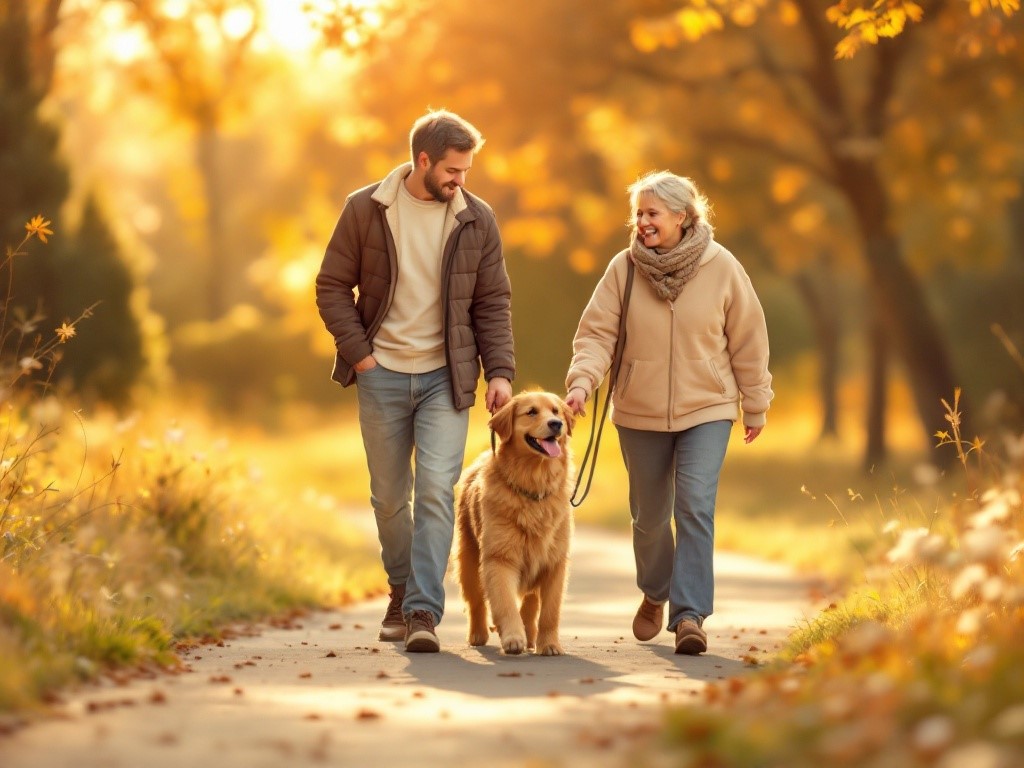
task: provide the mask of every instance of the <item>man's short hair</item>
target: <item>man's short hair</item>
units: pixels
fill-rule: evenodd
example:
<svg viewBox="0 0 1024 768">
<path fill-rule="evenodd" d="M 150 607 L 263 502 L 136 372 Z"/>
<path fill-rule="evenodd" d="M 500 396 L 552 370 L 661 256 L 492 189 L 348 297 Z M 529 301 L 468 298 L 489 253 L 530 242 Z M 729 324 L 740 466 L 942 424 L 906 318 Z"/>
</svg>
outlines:
<svg viewBox="0 0 1024 768">
<path fill-rule="evenodd" d="M 444 110 L 435 110 L 427 113 L 416 120 L 410 132 L 410 144 L 412 158 L 414 165 L 421 151 L 426 152 L 432 165 L 441 160 L 450 148 L 460 152 L 477 151 L 484 145 L 484 140 L 478 130 L 470 123 L 454 113 Z"/>
</svg>

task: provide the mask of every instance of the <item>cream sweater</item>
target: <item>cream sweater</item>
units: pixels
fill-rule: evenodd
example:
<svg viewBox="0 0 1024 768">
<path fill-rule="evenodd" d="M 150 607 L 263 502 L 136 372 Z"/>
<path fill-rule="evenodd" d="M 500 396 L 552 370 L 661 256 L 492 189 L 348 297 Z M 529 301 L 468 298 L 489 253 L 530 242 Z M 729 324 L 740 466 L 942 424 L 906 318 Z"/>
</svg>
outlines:
<svg viewBox="0 0 1024 768">
<path fill-rule="evenodd" d="M 741 408 L 745 426 L 763 426 L 772 396 L 768 338 L 763 311 L 747 274 L 737 259 L 713 239 L 702 254 L 699 270 L 673 302 L 658 298 L 650 284 L 637 272 L 634 279 L 627 320 L 623 360 L 612 403 L 612 422 L 623 427 L 654 431 L 681 431 L 703 423 L 724 419 L 737 420 Z M 573 356 L 566 379 L 566 388 L 580 387 L 590 396 L 609 370 L 617 336 L 628 263 L 628 249 L 614 256 L 582 315 L 573 343 Z"/>
</svg>

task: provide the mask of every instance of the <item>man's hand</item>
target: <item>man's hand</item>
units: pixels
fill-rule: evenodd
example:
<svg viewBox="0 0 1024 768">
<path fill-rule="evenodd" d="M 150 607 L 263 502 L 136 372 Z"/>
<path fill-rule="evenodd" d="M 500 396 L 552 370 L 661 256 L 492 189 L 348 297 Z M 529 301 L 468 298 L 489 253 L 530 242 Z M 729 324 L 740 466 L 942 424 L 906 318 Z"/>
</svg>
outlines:
<svg viewBox="0 0 1024 768">
<path fill-rule="evenodd" d="M 488 382 L 485 403 L 487 410 L 492 414 L 512 399 L 512 390 L 510 381 L 502 377 L 493 377 Z"/>
<path fill-rule="evenodd" d="M 356 363 L 353 367 L 357 373 L 363 373 L 377 366 L 377 362 L 372 355 L 368 355 L 368 356 Z"/>
<path fill-rule="evenodd" d="M 579 416 L 585 416 L 585 405 L 587 398 L 585 391 L 579 387 L 573 387 L 566 395 L 565 402 L 574 415 Z"/>
<path fill-rule="evenodd" d="M 763 429 L 763 427 L 757 427 L 745 426 L 745 433 L 744 442 L 748 444 L 754 441 L 759 436 Z"/>
</svg>

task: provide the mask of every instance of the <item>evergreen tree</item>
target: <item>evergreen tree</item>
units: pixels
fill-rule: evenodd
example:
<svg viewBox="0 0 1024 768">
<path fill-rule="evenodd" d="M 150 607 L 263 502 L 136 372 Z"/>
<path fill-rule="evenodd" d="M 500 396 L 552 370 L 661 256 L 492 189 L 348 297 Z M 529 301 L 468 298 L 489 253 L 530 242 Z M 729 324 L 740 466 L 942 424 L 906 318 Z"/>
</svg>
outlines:
<svg viewBox="0 0 1024 768">
<path fill-rule="evenodd" d="M 79 227 L 68 247 L 63 252 L 60 267 L 60 286 L 55 324 L 74 317 L 85 307 L 96 304 L 90 317 L 82 323 L 81 332 L 66 346 L 63 359 L 56 377 L 70 379 L 79 394 L 115 404 L 123 404 L 128 398 L 132 386 L 144 369 L 143 343 L 138 320 L 132 311 L 133 277 L 120 252 L 120 247 L 95 196 L 90 194 L 85 204 Z"/>
<path fill-rule="evenodd" d="M 12 303 L 33 310 L 40 302 L 48 315 L 55 303 L 55 262 L 61 243 L 61 207 L 69 192 L 69 172 L 58 155 L 59 130 L 39 118 L 39 107 L 43 96 L 33 84 L 31 73 L 30 34 L 25 3 L 20 0 L 0 0 L 0 180 L 0 236 L 3 244 L 18 243 L 24 234 L 24 223 L 39 213 L 52 222 L 56 236 L 48 247 L 34 250 L 30 257 L 23 257 L 14 265 L 16 278 Z"/>
</svg>

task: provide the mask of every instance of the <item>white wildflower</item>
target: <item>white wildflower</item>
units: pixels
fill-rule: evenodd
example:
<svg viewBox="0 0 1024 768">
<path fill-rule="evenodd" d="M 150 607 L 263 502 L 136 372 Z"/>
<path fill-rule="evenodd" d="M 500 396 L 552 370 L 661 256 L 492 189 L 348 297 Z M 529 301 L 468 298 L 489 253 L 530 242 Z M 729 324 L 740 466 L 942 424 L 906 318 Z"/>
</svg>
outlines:
<svg viewBox="0 0 1024 768">
<path fill-rule="evenodd" d="M 967 559 L 974 562 L 1002 560 L 1008 552 L 1007 533 L 1001 528 L 995 526 L 965 531 L 961 540 L 961 550 Z"/>
<path fill-rule="evenodd" d="M 986 566 L 976 563 L 966 566 L 954 579 L 951 586 L 951 594 L 953 598 L 958 600 L 970 596 L 976 595 L 989 576 Z"/>
<path fill-rule="evenodd" d="M 982 508 L 969 519 L 968 524 L 972 527 L 977 528 L 988 527 L 1005 521 L 1009 518 L 1012 508 L 1020 506 L 1020 495 L 1015 489 L 990 489 L 982 495 Z"/>
<path fill-rule="evenodd" d="M 1007 709 L 1000 713 L 994 720 L 991 727 L 994 735 L 1001 738 L 1008 739 L 1017 739 L 1024 735 L 1024 704 L 1018 704 Z"/>
<path fill-rule="evenodd" d="M 930 534 L 926 528 L 916 528 L 902 531 L 899 539 L 896 544 L 887 554 L 887 559 L 893 563 L 915 563 L 918 558 L 918 545 Z"/>
<path fill-rule="evenodd" d="M 982 600 L 989 604 L 1000 603 L 1004 595 L 1005 588 L 1005 584 L 1003 580 L 997 576 L 992 576 L 985 581 L 981 586 L 980 592 Z"/>
<path fill-rule="evenodd" d="M 930 755 L 935 755 L 941 753 L 950 745 L 955 735 L 955 730 L 953 722 L 949 717 L 942 715 L 936 715 L 927 718 L 918 723 L 913 729 L 910 736 L 912 745 L 917 751 Z"/>
<path fill-rule="evenodd" d="M 937 764 L 937 768 L 962 768 L 967 765 L 973 768 L 1001 768 L 1006 765 L 1002 751 L 992 743 L 977 741 L 954 748 L 946 753 Z"/>
<path fill-rule="evenodd" d="M 912 472 L 913 478 L 918 485 L 925 487 L 931 487 L 935 485 L 941 477 L 941 473 L 935 465 L 926 463 L 919 463 L 913 467 Z"/>
<path fill-rule="evenodd" d="M 975 636 L 981 631 L 981 613 L 977 611 L 964 611 L 959 618 L 956 627 L 956 632 L 961 635 L 968 636 Z"/>
<path fill-rule="evenodd" d="M 882 530 L 882 532 L 887 534 L 895 532 L 899 530 L 901 525 L 900 521 L 896 519 L 888 520 Z"/>
</svg>

